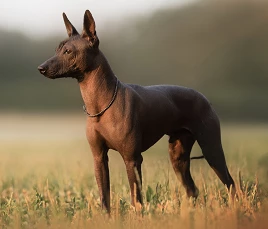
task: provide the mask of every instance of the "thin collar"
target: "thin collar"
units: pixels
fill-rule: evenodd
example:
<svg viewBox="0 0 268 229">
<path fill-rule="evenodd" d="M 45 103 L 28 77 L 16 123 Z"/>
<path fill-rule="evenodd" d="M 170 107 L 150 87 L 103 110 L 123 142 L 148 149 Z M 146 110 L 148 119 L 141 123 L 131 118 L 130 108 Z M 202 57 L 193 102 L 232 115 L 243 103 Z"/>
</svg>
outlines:
<svg viewBox="0 0 268 229">
<path fill-rule="evenodd" d="M 94 114 L 93 115 L 88 113 L 85 105 L 83 105 L 83 109 L 87 116 L 92 118 L 97 117 L 98 117 L 104 114 L 105 111 L 109 109 L 115 100 L 118 90 L 118 84 L 119 80 L 116 78 L 117 81 L 116 82 L 115 90 L 112 98 L 110 102 L 103 110 L 98 113 Z"/>
</svg>

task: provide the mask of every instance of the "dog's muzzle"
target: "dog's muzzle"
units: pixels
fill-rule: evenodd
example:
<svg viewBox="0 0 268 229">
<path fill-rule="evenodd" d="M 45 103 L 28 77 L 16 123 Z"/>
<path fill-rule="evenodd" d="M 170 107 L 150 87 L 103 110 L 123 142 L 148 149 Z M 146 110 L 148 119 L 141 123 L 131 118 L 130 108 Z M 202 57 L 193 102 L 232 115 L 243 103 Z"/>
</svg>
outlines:
<svg viewBox="0 0 268 229">
<path fill-rule="evenodd" d="M 41 74 L 45 74 L 46 70 L 43 66 L 38 66 L 38 69 Z"/>
</svg>

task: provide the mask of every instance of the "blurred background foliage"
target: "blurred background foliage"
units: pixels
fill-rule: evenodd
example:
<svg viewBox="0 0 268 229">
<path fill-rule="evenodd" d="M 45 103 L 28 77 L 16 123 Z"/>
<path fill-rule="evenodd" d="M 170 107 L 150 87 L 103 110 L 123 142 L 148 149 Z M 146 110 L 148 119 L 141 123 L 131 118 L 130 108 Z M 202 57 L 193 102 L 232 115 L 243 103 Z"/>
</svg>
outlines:
<svg viewBox="0 0 268 229">
<path fill-rule="evenodd" d="M 158 84 L 174 84 L 191 87 L 203 93 L 212 103 L 222 120 L 229 121 L 268 121 L 268 56 L 267 52 L 268 34 L 268 2 L 262 1 L 209 1 L 202 1 L 179 8 L 172 8 L 159 11 L 151 15 L 137 18 L 133 17 L 118 29 L 112 22 L 107 31 L 98 32 L 100 40 L 100 48 L 107 57 L 115 73 L 119 79 L 125 82 L 145 85 Z M 43 39 L 32 38 L 17 32 L 0 29 L 0 111 L 22 112 L 73 111 L 82 111 L 82 101 L 77 83 L 71 79 L 49 80 L 38 73 L 37 66 L 51 56 L 59 42 L 67 37 L 67 34 L 51 34 L 51 37 Z"/>
</svg>

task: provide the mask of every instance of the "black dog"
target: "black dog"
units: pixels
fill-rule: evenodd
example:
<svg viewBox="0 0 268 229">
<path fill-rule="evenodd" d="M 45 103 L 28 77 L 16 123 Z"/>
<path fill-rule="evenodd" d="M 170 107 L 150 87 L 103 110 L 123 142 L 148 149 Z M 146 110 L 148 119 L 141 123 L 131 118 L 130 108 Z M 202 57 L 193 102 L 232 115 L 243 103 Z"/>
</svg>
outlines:
<svg viewBox="0 0 268 229">
<path fill-rule="evenodd" d="M 108 149 L 114 149 L 120 153 L 125 163 L 131 190 L 132 202 L 135 206 L 136 201 L 142 203 L 141 189 L 142 173 L 141 175 L 142 153 L 158 141 L 164 134 L 169 135 L 169 154 L 175 172 L 182 182 L 189 196 L 197 197 L 198 192 L 190 173 L 190 153 L 195 140 L 200 146 L 205 158 L 221 180 L 229 188 L 233 186 L 233 195 L 235 191 L 234 182 L 228 171 L 221 142 L 220 125 L 217 115 L 206 98 L 201 94 L 192 89 L 176 86 L 153 86 L 145 87 L 137 85 L 124 84 L 117 79 L 99 48 L 99 40 L 96 34 L 94 20 L 91 14 L 87 9 L 84 16 L 84 27 L 81 36 L 76 30 L 64 14 L 63 15 L 69 38 L 60 43 L 54 56 L 38 67 L 39 71 L 47 77 L 52 79 L 66 77 L 72 77 L 78 80 L 85 106 L 84 108 L 88 115 L 86 135 L 94 157 L 95 172 L 101 199 L 102 205 L 110 213 L 110 187 L 108 161 Z"/>
</svg>

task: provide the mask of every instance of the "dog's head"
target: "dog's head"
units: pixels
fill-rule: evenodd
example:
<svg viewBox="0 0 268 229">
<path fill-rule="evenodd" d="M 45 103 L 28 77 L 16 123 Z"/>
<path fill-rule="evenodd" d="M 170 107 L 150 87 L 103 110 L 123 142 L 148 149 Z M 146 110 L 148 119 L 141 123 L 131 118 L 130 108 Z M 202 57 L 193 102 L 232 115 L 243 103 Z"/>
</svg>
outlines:
<svg viewBox="0 0 268 229">
<path fill-rule="evenodd" d="M 66 77 L 70 77 L 75 78 L 79 81 L 83 80 L 84 73 L 92 70 L 96 67 L 95 64 L 95 59 L 99 52 L 99 40 L 96 34 L 95 26 L 95 22 L 90 11 L 86 10 L 84 17 L 84 22 L 82 34 L 80 35 L 75 28 L 68 19 L 64 12 L 63 17 L 69 38 L 61 42 L 56 49 L 55 55 L 46 61 L 38 67 L 39 72 L 49 78 L 53 79 Z"/>
</svg>

